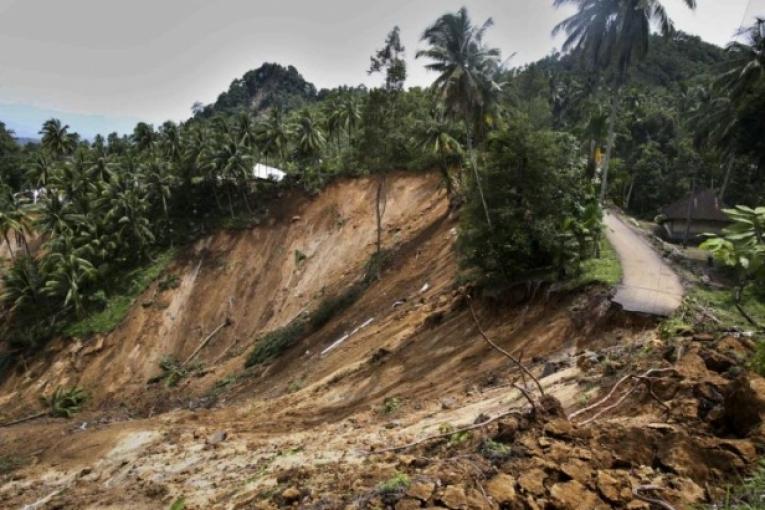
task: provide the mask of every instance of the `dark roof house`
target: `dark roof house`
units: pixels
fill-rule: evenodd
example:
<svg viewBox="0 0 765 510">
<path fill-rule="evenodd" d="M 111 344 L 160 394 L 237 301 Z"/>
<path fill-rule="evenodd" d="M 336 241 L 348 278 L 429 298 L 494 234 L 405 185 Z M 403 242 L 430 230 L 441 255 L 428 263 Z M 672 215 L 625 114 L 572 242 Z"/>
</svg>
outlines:
<svg viewBox="0 0 765 510">
<path fill-rule="evenodd" d="M 663 218 L 661 225 L 667 238 L 673 241 L 683 241 L 687 232 L 690 239 L 694 239 L 705 233 L 718 233 L 730 222 L 722 210 L 725 206 L 719 199 L 714 190 L 704 189 L 677 201 L 665 207 L 660 211 Z M 686 227 L 689 211 L 690 206 L 690 228 Z"/>
</svg>

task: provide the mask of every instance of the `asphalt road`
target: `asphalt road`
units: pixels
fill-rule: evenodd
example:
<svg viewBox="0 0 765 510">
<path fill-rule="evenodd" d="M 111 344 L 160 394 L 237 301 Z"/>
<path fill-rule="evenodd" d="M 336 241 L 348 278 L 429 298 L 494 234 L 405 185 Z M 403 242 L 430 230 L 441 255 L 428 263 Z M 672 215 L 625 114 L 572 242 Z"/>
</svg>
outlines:
<svg viewBox="0 0 765 510">
<path fill-rule="evenodd" d="M 645 238 L 612 212 L 606 211 L 604 215 L 605 233 L 617 253 L 623 268 L 623 279 L 618 288 L 614 301 L 621 305 L 624 310 L 660 316 L 670 316 L 680 305 L 683 299 L 684 291 L 679 278 L 673 269 L 666 263 Z"/>
</svg>

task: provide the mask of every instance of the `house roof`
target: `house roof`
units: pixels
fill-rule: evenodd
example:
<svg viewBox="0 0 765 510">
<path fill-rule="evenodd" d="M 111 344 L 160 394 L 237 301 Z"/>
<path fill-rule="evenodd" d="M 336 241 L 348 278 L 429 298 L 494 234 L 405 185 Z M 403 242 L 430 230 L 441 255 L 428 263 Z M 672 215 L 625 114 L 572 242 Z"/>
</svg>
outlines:
<svg viewBox="0 0 765 510">
<path fill-rule="evenodd" d="M 704 189 L 677 201 L 663 208 L 660 212 L 669 219 L 685 220 L 688 216 L 689 201 L 692 201 L 691 208 L 691 219 L 697 220 L 721 221 L 725 222 L 729 221 L 727 216 L 720 210 L 726 206 L 720 202 L 715 192 L 710 189 Z"/>
<path fill-rule="evenodd" d="M 281 181 L 284 177 L 287 174 L 283 171 L 274 167 L 268 166 L 261 163 L 256 163 L 253 168 L 253 177 L 261 179 L 273 179 L 277 181 Z"/>
</svg>

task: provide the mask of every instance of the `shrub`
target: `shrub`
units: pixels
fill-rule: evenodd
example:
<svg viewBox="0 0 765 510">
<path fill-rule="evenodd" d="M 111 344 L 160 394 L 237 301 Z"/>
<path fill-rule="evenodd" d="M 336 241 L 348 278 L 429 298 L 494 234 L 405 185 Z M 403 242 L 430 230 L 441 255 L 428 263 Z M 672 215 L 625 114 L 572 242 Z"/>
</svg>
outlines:
<svg viewBox="0 0 765 510">
<path fill-rule="evenodd" d="M 479 176 L 482 181 L 491 227 L 488 222 L 482 200 L 474 183 L 468 190 L 462 216 L 459 244 L 465 266 L 478 269 L 482 281 L 499 286 L 528 278 L 535 273 L 548 273 L 555 269 L 563 276 L 570 267 L 576 267 L 580 261 L 592 255 L 594 244 L 599 235 L 600 217 L 592 185 L 585 175 L 575 140 L 570 135 L 542 130 L 534 130 L 518 119 L 507 128 L 495 132 L 489 140 L 487 153 Z"/>
<path fill-rule="evenodd" d="M 82 389 L 78 387 L 71 387 L 67 389 L 59 386 L 50 397 L 42 397 L 43 403 L 50 408 L 50 414 L 55 417 L 63 417 L 70 418 L 81 410 L 82 406 L 86 401 L 88 397 L 87 393 Z"/>
<path fill-rule="evenodd" d="M 269 361 L 275 358 L 306 335 L 308 330 L 308 320 L 304 315 L 300 315 L 285 326 L 276 330 L 270 332 L 258 339 L 255 346 L 246 361 L 245 367 L 249 367 Z"/>
</svg>

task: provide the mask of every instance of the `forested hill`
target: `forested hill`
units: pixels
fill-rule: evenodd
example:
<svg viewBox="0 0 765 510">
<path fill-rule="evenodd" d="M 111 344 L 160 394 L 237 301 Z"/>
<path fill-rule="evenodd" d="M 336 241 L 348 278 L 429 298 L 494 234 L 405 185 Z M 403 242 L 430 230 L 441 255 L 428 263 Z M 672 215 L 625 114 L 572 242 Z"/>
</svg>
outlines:
<svg viewBox="0 0 765 510">
<path fill-rule="evenodd" d="M 698 37 L 679 32 L 674 37 L 670 38 L 655 36 L 651 39 L 651 47 L 647 59 L 637 65 L 632 77 L 638 84 L 662 86 L 671 90 L 687 81 L 705 77 L 711 73 L 719 74 L 721 65 L 728 57 L 723 48 L 705 42 Z"/>
<path fill-rule="evenodd" d="M 711 74 L 719 74 L 721 65 L 727 58 L 724 49 L 704 41 L 697 37 L 678 31 L 673 37 L 652 36 L 650 40 L 650 50 L 645 60 L 640 62 L 632 69 L 630 78 L 631 84 L 646 87 L 662 87 L 675 91 L 681 90 L 690 82 L 706 78 Z M 575 53 L 564 56 L 556 53 L 528 66 L 528 70 L 538 68 L 553 73 L 575 74 L 583 78 L 592 75 L 582 64 L 582 59 Z"/>
<path fill-rule="evenodd" d="M 204 116 L 210 116 L 216 113 L 230 113 L 244 110 L 256 113 L 261 112 L 273 106 L 277 106 L 287 110 L 294 109 L 316 98 L 317 94 L 316 87 L 311 83 L 306 81 L 296 68 L 290 65 L 286 67 L 276 63 L 265 63 L 258 68 L 247 72 L 240 78 L 234 80 L 226 91 L 220 94 L 214 104 L 206 106 L 200 113 Z"/>
</svg>

